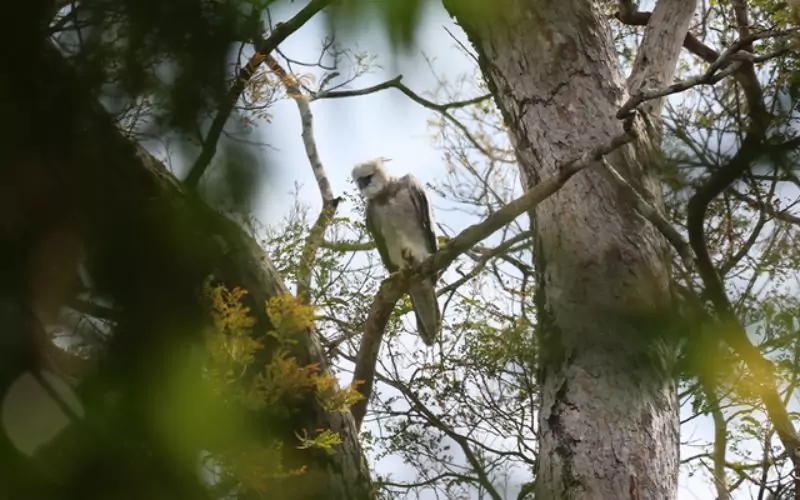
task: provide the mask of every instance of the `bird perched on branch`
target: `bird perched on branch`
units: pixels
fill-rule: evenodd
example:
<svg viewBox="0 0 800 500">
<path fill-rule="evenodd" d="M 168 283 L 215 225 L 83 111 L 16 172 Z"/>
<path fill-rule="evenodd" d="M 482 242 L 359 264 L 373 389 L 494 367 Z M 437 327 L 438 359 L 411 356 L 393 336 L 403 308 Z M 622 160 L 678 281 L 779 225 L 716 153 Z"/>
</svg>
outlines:
<svg viewBox="0 0 800 500">
<path fill-rule="evenodd" d="M 390 273 L 419 264 L 438 249 L 434 229 L 434 218 L 425 189 L 418 179 L 410 174 L 400 178 L 392 178 L 384 167 L 384 159 L 376 159 L 354 166 L 352 176 L 366 202 L 366 226 L 374 240 L 384 265 Z M 427 346 L 432 345 L 438 336 L 441 315 L 435 291 L 436 274 L 410 286 L 409 293 L 416 317 L 418 333 Z"/>
</svg>

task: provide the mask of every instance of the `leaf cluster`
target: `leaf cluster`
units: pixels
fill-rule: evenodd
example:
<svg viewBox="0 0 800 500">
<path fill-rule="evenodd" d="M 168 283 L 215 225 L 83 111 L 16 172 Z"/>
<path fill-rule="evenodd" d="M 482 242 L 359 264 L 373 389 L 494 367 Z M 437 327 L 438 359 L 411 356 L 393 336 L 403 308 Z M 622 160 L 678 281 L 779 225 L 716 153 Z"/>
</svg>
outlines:
<svg viewBox="0 0 800 500">
<path fill-rule="evenodd" d="M 292 354 L 292 346 L 299 341 L 298 337 L 314 327 L 314 308 L 303 303 L 289 293 L 271 298 L 265 306 L 272 327 L 262 338 L 253 334 L 254 320 L 241 299 L 248 293 L 242 288 L 227 289 L 224 285 L 212 285 L 207 281 L 205 290 L 212 312 L 213 326 L 205 335 L 208 355 L 204 372 L 214 391 L 231 408 L 260 413 L 266 421 L 279 421 L 291 418 L 299 402 L 312 395 L 324 410 L 330 412 L 344 412 L 362 396 L 352 387 L 339 389 L 334 375 L 321 372 L 316 364 L 301 365 Z M 306 469 L 305 465 L 285 471 L 282 456 L 283 440 L 274 436 L 260 442 L 247 443 L 232 449 L 224 449 L 213 456 L 222 474 L 234 479 L 249 491 L 267 493 L 272 483 L 283 478 L 303 474 Z M 316 436 L 298 434 L 296 445 L 298 449 L 317 448 L 332 454 L 341 440 L 338 434 L 329 429 L 319 429 Z M 278 342 L 267 365 L 252 377 L 246 375 L 267 337 Z"/>
</svg>

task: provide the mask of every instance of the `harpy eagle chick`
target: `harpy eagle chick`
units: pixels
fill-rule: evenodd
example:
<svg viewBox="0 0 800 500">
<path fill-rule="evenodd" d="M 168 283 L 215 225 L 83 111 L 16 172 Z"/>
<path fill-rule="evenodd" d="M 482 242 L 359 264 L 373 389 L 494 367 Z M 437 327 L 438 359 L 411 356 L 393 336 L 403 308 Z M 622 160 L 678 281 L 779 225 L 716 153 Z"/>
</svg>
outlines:
<svg viewBox="0 0 800 500">
<path fill-rule="evenodd" d="M 366 202 L 366 226 L 374 240 L 384 265 L 391 273 L 420 263 L 437 250 L 437 242 L 434 230 L 434 217 L 424 188 L 418 179 L 410 174 L 400 178 L 392 178 L 385 169 L 381 158 L 354 166 L 352 176 Z M 436 275 L 410 286 L 409 293 L 416 316 L 418 333 L 426 345 L 431 346 L 438 336 L 441 316 L 435 290 Z"/>
</svg>

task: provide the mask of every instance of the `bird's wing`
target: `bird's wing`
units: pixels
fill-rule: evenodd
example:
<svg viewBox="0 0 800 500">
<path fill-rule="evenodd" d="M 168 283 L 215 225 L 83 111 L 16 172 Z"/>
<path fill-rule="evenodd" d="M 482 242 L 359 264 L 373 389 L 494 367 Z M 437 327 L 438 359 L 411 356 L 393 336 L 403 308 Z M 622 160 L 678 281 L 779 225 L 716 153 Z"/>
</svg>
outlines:
<svg viewBox="0 0 800 500">
<path fill-rule="evenodd" d="M 433 227 L 434 220 L 427 195 L 423 185 L 415 176 L 408 174 L 403 179 L 404 184 L 408 188 L 409 196 L 415 211 L 416 219 L 421 224 L 425 238 L 425 245 L 427 250 L 431 253 L 436 252 L 438 246 Z"/>
<path fill-rule="evenodd" d="M 374 202 L 370 202 L 368 201 L 366 205 L 366 226 L 374 241 L 379 252 L 382 262 L 391 274 L 398 270 L 398 266 L 393 263 L 390 258 L 386 243 L 376 220 Z"/>
</svg>

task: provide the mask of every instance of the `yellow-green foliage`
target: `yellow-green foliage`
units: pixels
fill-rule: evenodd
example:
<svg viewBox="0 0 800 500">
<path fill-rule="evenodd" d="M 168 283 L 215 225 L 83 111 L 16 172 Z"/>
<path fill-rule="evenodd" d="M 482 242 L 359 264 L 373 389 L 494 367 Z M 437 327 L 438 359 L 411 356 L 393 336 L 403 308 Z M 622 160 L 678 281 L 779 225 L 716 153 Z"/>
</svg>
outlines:
<svg viewBox="0 0 800 500">
<path fill-rule="evenodd" d="M 316 364 L 301 365 L 292 353 L 292 347 L 299 343 L 306 331 L 314 326 L 315 309 L 289 294 L 272 297 L 265 305 L 272 329 L 257 337 L 253 331 L 255 321 L 241 301 L 248 292 L 240 288 L 229 289 L 222 285 L 211 286 L 207 283 L 206 294 L 209 299 L 213 320 L 213 327 L 206 337 L 208 356 L 205 373 L 215 392 L 226 404 L 268 414 L 266 421 L 288 420 L 300 401 L 312 396 L 327 412 L 344 411 L 362 398 L 354 386 L 339 390 L 336 380 L 331 374 L 322 372 Z M 282 442 L 276 439 L 271 442 L 260 442 L 243 449 L 225 451 L 217 457 L 227 473 L 233 476 L 246 488 L 264 492 L 272 480 L 290 475 L 303 474 L 305 467 L 285 472 L 281 458 Z M 316 429 L 317 436 L 309 437 L 304 429 L 296 433 L 298 441 L 295 446 L 300 449 L 318 448 L 333 454 L 335 445 L 341 442 L 339 434 L 329 429 Z M 273 338 L 270 361 L 254 376 L 245 376 L 268 338 Z"/>
</svg>

